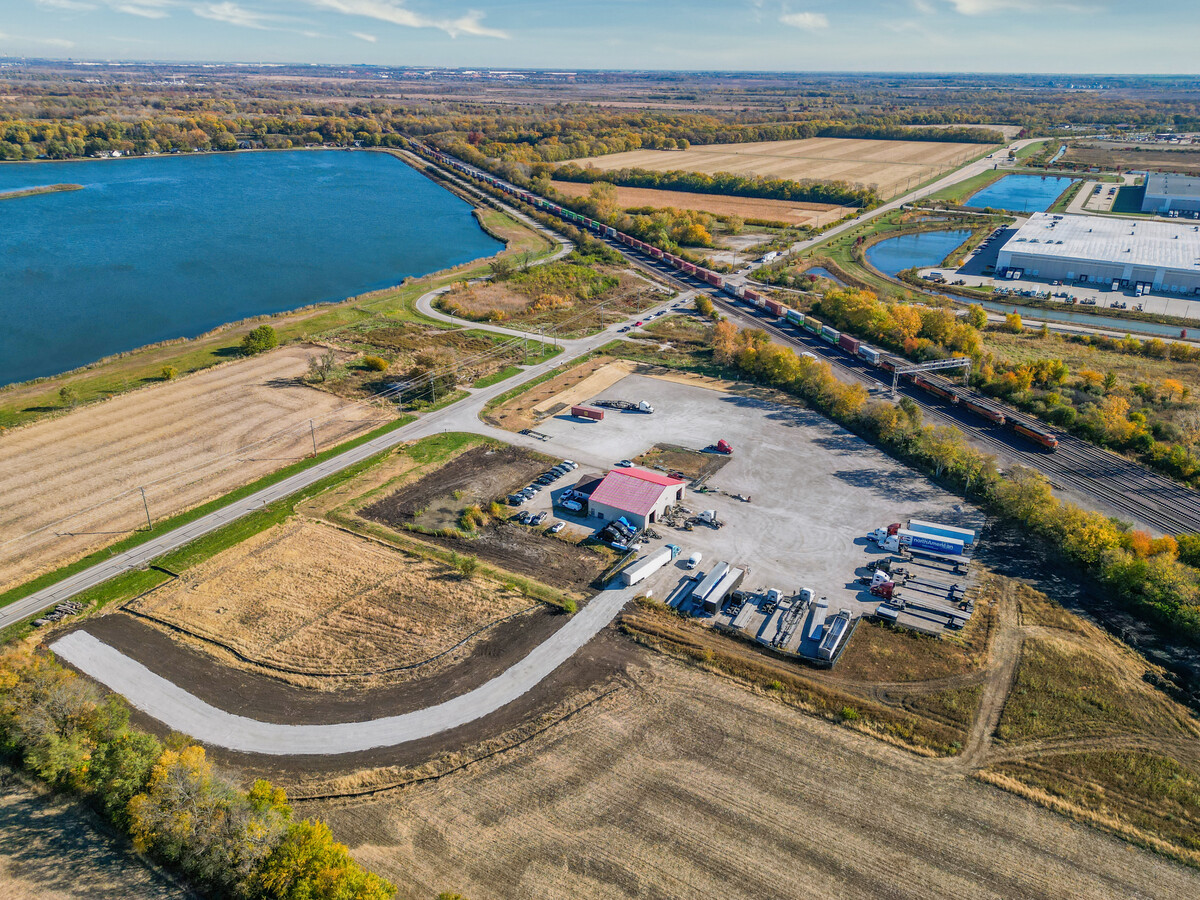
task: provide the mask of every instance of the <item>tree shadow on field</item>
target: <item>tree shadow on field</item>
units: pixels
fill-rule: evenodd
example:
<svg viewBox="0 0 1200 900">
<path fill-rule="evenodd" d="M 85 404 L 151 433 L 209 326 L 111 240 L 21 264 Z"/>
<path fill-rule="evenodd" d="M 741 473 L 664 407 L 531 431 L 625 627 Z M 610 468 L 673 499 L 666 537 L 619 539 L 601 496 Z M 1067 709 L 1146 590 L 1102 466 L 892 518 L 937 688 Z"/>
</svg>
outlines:
<svg viewBox="0 0 1200 900">
<path fill-rule="evenodd" d="M 222 358 L 233 358 L 243 356 L 240 346 L 236 345 L 218 348 L 213 351 L 213 355 Z"/>
<path fill-rule="evenodd" d="M 883 499 L 893 499 L 898 496 L 902 496 L 908 501 L 913 502 L 936 499 L 942 493 L 933 485 L 907 471 L 899 471 L 876 468 L 863 468 L 834 472 L 833 477 L 852 487 L 868 491 Z"/>
<path fill-rule="evenodd" d="M 273 388 L 285 388 L 305 385 L 303 381 L 300 377 L 292 377 L 290 378 L 275 378 L 267 380 L 263 385 Z"/>
<path fill-rule="evenodd" d="M 9 772 L 0 770 L 0 792 L 6 799 L 0 803 L 0 843 L 6 879 L 19 879 L 38 891 L 64 898 L 135 897 L 157 900 L 190 898 L 198 896 L 174 885 L 134 856 L 123 839 L 109 832 L 90 811 L 76 804 L 30 792 Z"/>
</svg>

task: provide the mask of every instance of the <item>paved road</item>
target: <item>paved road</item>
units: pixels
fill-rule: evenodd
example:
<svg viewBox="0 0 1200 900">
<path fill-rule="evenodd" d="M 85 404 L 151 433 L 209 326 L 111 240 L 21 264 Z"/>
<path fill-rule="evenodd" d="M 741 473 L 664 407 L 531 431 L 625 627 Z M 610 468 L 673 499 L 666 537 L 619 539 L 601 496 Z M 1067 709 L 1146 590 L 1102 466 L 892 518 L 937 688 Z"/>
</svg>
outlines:
<svg viewBox="0 0 1200 900">
<path fill-rule="evenodd" d="M 488 387 L 472 391 L 470 396 L 445 408 L 422 416 L 415 422 L 365 443 L 136 547 L 108 559 L 0 609 L 0 630 L 39 613 L 83 591 L 125 572 L 146 566 L 156 558 L 253 511 L 288 496 L 326 477 L 398 444 L 443 431 L 471 431 L 479 429 L 479 415 L 485 404 L 496 396 L 607 343 L 618 336 L 617 329 L 622 323 L 617 323 L 588 338 L 562 343 L 564 350 L 554 358 L 527 368 L 520 374 Z M 647 312 L 669 308 L 673 300 L 658 305 Z"/>
<path fill-rule="evenodd" d="M 335 755 L 398 745 L 455 728 L 495 712 L 535 687 L 607 625 L 640 588 L 608 589 L 592 599 L 581 611 L 521 661 L 482 686 L 437 705 L 400 715 L 365 721 L 318 725 L 295 725 L 263 722 L 223 711 L 204 702 L 82 630 L 68 634 L 49 645 L 60 658 L 127 699 L 135 707 L 173 729 L 207 744 L 241 752 L 275 755 Z"/>
</svg>

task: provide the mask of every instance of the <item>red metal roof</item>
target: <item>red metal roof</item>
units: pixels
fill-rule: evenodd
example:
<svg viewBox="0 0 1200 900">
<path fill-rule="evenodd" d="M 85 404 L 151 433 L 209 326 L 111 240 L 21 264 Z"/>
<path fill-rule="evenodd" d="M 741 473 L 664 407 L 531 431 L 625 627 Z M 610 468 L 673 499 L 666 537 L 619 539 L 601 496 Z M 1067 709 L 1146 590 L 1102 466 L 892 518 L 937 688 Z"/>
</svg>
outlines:
<svg viewBox="0 0 1200 900">
<path fill-rule="evenodd" d="M 623 511 L 645 516 L 654 509 L 665 488 L 683 485 L 683 481 L 636 468 L 611 470 L 589 499 L 593 503 L 599 503 Z"/>
</svg>

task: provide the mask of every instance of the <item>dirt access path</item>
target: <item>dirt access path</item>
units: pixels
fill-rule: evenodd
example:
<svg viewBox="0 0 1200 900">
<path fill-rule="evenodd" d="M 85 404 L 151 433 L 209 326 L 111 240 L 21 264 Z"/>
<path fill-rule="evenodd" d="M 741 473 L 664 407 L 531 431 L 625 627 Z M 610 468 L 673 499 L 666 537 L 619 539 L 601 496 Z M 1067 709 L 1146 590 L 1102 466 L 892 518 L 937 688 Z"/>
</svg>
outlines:
<svg viewBox="0 0 1200 900">
<path fill-rule="evenodd" d="M 982 766 L 988 756 L 992 737 L 1000 720 L 1006 701 L 1014 683 L 1023 645 L 1023 637 L 1017 604 L 1012 592 L 1013 582 L 1005 578 L 997 606 L 997 613 L 989 647 L 988 663 L 983 682 L 983 690 L 979 709 L 970 730 L 968 740 L 959 759 L 960 764 L 967 768 Z"/>
<path fill-rule="evenodd" d="M 345 401 L 296 382 L 316 348 L 291 346 L 132 392 L 0 436 L 0 591 L 115 541 L 146 522 L 140 487 L 144 487 L 154 520 L 191 508 L 312 453 L 309 419 L 313 419 L 319 448 L 338 443 L 394 417 L 390 411 Z"/>
</svg>

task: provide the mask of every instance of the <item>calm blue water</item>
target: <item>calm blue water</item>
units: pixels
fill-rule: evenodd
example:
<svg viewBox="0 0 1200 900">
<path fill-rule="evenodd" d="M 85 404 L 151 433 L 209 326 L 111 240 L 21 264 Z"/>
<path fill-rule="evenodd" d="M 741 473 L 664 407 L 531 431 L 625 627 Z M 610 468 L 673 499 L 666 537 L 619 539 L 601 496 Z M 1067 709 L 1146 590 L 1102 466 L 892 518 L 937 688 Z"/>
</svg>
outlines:
<svg viewBox="0 0 1200 900">
<path fill-rule="evenodd" d="M 1069 177 L 1028 175 L 1007 175 L 968 198 L 965 205 L 976 208 L 990 208 L 1021 212 L 1046 211 L 1054 202 L 1075 180 Z"/>
<path fill-rule="evenodd" d="M 943 259 L 966 240 L 970 233 L 967 229 L 932 231 L 903 235 L 885 240 L 868 247 L 866 251 L 867 260 L 877 269 L 885 274 L 892 276 L 912 267 L 921 268 L 940 265 Z"/>
<path fill-rule="evenodd" d="M 0 385 L 66 371 L 111 354 L 166 339 L 198 335 L 227 322 L 342 299 L 498 252 L 504 246 L 481 230 L 466 203 L 391 156 L 380 153 L 332 151 L 283 152 L 172 156 L 126 160 L 0 164 L 0 191 L 60 183 L 83 184 L 84 190 L 3 201 L 0 207 Z"/>
</svg>

